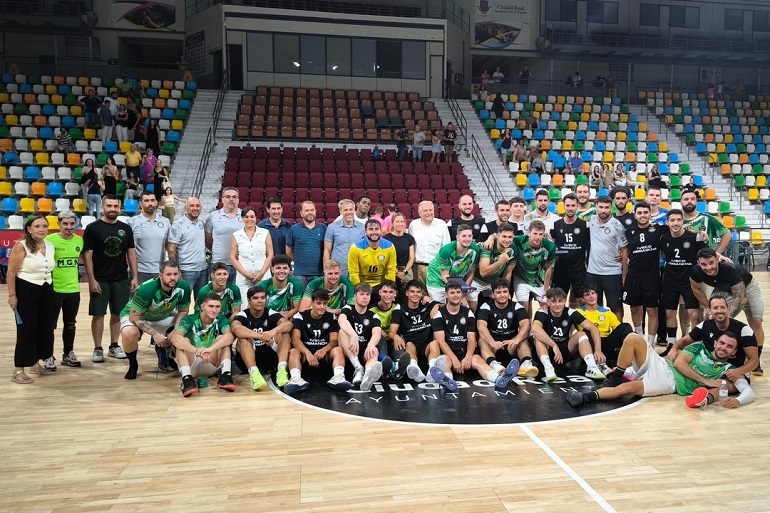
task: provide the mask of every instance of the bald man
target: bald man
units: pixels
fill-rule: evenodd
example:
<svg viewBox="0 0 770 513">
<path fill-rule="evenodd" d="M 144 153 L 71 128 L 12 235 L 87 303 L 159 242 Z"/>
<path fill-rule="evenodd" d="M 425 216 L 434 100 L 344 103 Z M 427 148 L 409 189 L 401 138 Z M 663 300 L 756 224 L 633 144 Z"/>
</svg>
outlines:
<svg viewBox="0 0 770 513">
<path fill-rule="evenodd" d="M 178 262 L 182 277 L 190 286 L 197 300 L 199 290 L 208 282 L 204 224 L 199 218 L 202 208 L 199 198 L 191 197 L 187 201 L 185 207 L 185 215 L 173 223 L 169 232 L 166 249 L 170 260 L 174 260 Z"/>
<path fill-rule="evenodd" d="M 463 224 L 471 226 L 473 233 L 473 240 L 477 242 L 480 238 L 481 229 L 485 223 L 485 218 L 473 214 L 475 203 L 473 197 L 469 195 L 464 195 L 459 198 L 458 207 L 460 216 L 447 222 L 447 226 L 449 231 L 450 237 L 452 241 L 456 240 L 456 235 L 457 227 Z"/>
</svg>

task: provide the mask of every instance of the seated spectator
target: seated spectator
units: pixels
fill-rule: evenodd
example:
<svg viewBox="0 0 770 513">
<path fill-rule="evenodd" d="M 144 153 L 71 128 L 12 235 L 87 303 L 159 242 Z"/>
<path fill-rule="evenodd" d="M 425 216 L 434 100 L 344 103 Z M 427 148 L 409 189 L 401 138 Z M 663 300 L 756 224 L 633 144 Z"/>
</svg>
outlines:
<svg viewBox="0 0 770 513">
<path fill-rule="evenodd" d="M 558 150 L 556 155 L 552 158 L 553 166 L 553 174 L 560 174 L 564 172 L 568 165 L 567 158 L 565 154 L 564 150 Z"/>
<path fill-rule="evenodd" d="M 665 182 L 663 181 L 657 164 L 653 164 L 647 173 L 647 187 L 665 188 L 666 186 Z"/>
<path fill-rule="evenodd" d="M 693 176 L 690 176 L 688 183 L 683 186 L 682 193 L 683 194 L 686 192 L 693 192 L 700 197 L 700 193 L 699 188 L 695 185 Z"/>
<path fill-rule="evenodd" d="M 487 90 L 486 91 L 486 86 L 482 85 L 479 90 L 478 93 L 478 100 L 479 100 L 486 103 L 489 99 L 489 94 Z"/>
<path fill-rule="evenodd" d="M 526 138 L 523 138 L 518 141 L 516 145 L 513 149 L 513 160 L 514 160 L 520 163 L 529 160 L 529 153 L 526 147 Z"/>
<path fill-rule="evenodd" d="M 575 151 L 572 156 L 567 163 L 565 174 L 577 174 L 581 173 L 582 169 L 582 160 L 580 156 L 579 152 Z"/>
<path fill-rule="evenodd" d="M 593 82 L 594 87 L 602 88 L 606 85 L 607 81 L 606 78 L 603 73 L 600 72 L 597 76 Z"/>
<path fill-rule="evenodd" d="M 541 152 L 533 152 L 532 155 L 531 168 L 532 172 L 542 173 L 546 173 L 546 160 Z M 554 174 L 556 171 L 554 167 Z"/>
<path fill-rule="evenodd" d="M 616 187 L 625 187 L 628 183 L 628 177 L 626 176 L 625 167 L 622 163 L 618 163 L 613 173 L 613 185 Z"/>
<path fill-rule="evenodd" d="M 484 71 L 481 76 L 481 83 L 483 84 L 487 84 L 492 82 L 493 81 L 491 76 L 486 69 Z"/>
<path fill-rule="evenodd" d="M 66 159 L 69 153 L 73 148 L 73 142 L 71 137 L 65 127 L 59 127 L 59 133 L 56 139 L 57 145 L 55 151 L 57 153 L 63 153 Z"/>
</svg>

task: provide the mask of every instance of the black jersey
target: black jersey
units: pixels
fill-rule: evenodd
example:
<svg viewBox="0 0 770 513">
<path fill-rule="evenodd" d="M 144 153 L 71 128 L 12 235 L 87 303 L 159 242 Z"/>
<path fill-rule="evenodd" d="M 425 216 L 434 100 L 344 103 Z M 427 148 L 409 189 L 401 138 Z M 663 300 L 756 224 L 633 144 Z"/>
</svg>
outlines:
<svg viewBox="0 0 770 513">
<path fill-rule="evenodd" d="M 425 344 L 431 339 L 432 333 L 432 329 L 430 313 L 436 302 L 428 302 L 430 303 L 420 305 L 415 309 L 411 309 L 405 304 L 398 304 L 393 311 L 391 321 L 391 325 L 395 324 L 399 326 L 398 333 L 405 341 L 417 344 Z"/>
<path fill-rule="evenodd" d="M 453 351 L 456 349 L 463 350 L 467 348 L 468 338 L 468 333 L 476 333 L 476 319 L 473 313 L 468 307 L 462 306 L 457 314 L 452 314 L 447 310 L 446 306 L 442 306 L 437 312 L 435 317 L 432 320 L 432 328 L 434 333 L 440 331 L 444 332 L 444 339 Z"/>
<path fill-rule="evenodd" d="M 476 242 L 483 243 L 488 239 L 490 235 L 498 233 L 499 226 L 496 218 L 495 220 L 488 222 L 483 225 L 481 229 L 480 238 L 475 240 Z M 519 228 L 517 223 L 510 221 L 506 223 L 514 227 L 514 234 L 519 234 Z"/>
<path fill-rule="evenodd" d="M 494 302 L 489 303 L 485 303 L 478 309 L 478 322 L 485 322 L 492 338 L 496 341 L 510 340 L 518 335 L 520 321 L 528 319 L 526 309 L 517 302 L 513 301 L 509 301 L 508 306 L 502 309 L 498 309 Z"/>
<path fill-rule="evenodd" d="M 644 228 L 640 228 L 636 222 L 633 225 L 626 227 L 626 238 L 628 242 L 629 259 L 628 266 L 628 275 L 640 277 L 647 277 L 659 279 L 659 263 L 660 261 L 661 237 L 665 234 L 670 232 L 667 226 L 654 225 L 652 224 Z"/>
<path fill-rule="evenodd" d="M 329 343 L 331 333 L 339 331 L 338 321 L 335 315 L 327 312 L 319 319 L 314 319 L 311 315 L 312 308 L 311 309 L 295 314 L 293 318 L 293 330 L 300 331 L 300 338 L 305 345 L 309 348 L 321 348 Z"/>
<path fill-rule="evenodd" d="M 742 281 L 747 286 L 753 279 L 753 275 L 743 268 L 734 264 L 721 261 L 718 265 L 718 271 L 716 276 L 709 276 L 696 264 L 690 269 L 690 278 L 697 283 L 704 283 L 720 291 L 731 293 L 732 287 Z"/>
<path fill-rule="evenodd" d="M 621 215 L 616 215 L 615 218 L 619 220 L 623 226 L 623 227 L 627 229 L 631 226 L 636 225 L 635 215 L 631 212 L 627 212 Z"/>
<path fill-rule="evenodd" d="M 245 327 L 256 332 L 260 333 L 274 329 L 283 318 L 282 314 L 273 310 L 265 309 L 262 314 L 258 317 L 253 316 L 248 308 L 241 311 L 233 318 L 233 322 L 238 321 Z M 254 347 L 264 345 L 263 341 L 258 340 L 254 340 Z"/>
<path fill-rule="evenodd" d="M 585 272 L 586 266 L 586 258 L 587 252 L 590 246 L 590 236 L 587 226 L 586 221 L 578 218 L 574 223 L 568 224 L 562 219 L 555 222 L 554 227 L 551 231 L 551 236 L 556 246 L 556 252 L 558 259 L 555 266 L 568 272 Z"/>
<path fill-rule="evenodd" d="M 572 328 L 577 328 L 586 318 L 579 312 L 570 308 L 565 308 L 559 317 L 554 317 L 548 309 L 538 310 L 535 315 L 534 320 L 540 321 L 546 334 L 557 344 L 564 344 L 569 340 Z"/>
<path fill-rule="evenodd" d="M 366 344 L 372 339 L 372 329 L 381 327 L 380 320 L 372 311 L 367 310 L 362 314 L 357 311 L 353 305 L 347 305 L 341 309 L 340 315 L 344 314 L 358 336 L 358 340 L 359 344 Z"/>
<path fill-rule="evenodd" d="M 661 248 L 664 254 L 666 261 L 664 272 L 664 285 L 675 285 L 689 288 L 689 282 L 690 270 L 697 260 L 697 252 L 708 245 L 700 240 L 699 235 L 693 232 L 686 231 L 679 237 L 674 237 L 669 233 L 665 233 L 661 238 Z"/>
<path fill-rule="evenodd" d="M 741 367 L 746 361 L 745 347 L 757 347 L 757 341 L 753 331 L 748 325 L 734 319 L 730 319 L 728 326 L 726 330 L 721 330 L 713 319 L 699 323 L 688 335 L 696 342 L 702 342 L 709 351 L 714 351 L 715 343 L 727 330 L 738 336 L 738 347 L 735 354 L 727 360 L 735 367 Z"/>
<path fill-rule="evenodd" d="M 485 221 L 483 217 L 475 217 L 470 220 L 465 220 L 460 217 L 448 221 L 447 226 L 452 242 L 456 240 L 457 229 L 460 225 L 465 224 L 471 227 L 473 234 L 473 241 L 479 242 L 482 236 L 481 234 Z M 487 235 L 483 235 L 484 239 L 486 239 Z"/>
</svg>

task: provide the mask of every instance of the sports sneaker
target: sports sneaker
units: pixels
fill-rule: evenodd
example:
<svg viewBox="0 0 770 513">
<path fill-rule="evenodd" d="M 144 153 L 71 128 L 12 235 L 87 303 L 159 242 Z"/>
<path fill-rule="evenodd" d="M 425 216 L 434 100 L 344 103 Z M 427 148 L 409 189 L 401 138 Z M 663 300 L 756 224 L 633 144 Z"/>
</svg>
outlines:
<svg viewBox="0 0 770 513">
<path fill-rule="evenodd" d="M 542 378 L 544 382 L 552 382 L 557 380 L 558 378 L 553 367 L 549 367 L 545 367 L 545 376 Z"/>
<path fill-rule="evenodd" d="M 127 357 L 124 351 L 120 346 L 116 344 L 117 345 L 111 345 L 109 348 L 108 352 L 108 356 L 113 357 L 117 359 L 126 359 Z"/>
<path fill-rule="evenodd" d="M 364 371 L 363 367 L 358 367 L 355 371 L 354 376 L 352 382 L 353 385 L 360 385 L 364 378 Z"/>
<path fill-rule="evenodd" d="M 531 360 L 526 360 L 528 361 L 523 362 L 520 367 L 517 374 L 521 377 L 532 378 L 536 378 L 539 372 L 537 367 L 533 365 Z"/>
<path fill-rule="evenodd" d="M 764 374 L 762 367 L 758 365 L 755 369 L 751 371 L 751 375 L 758 376 L 763 376 Z"/>
<path fill-rule="evenodd" d="M 390 376 L 393 370 L 394 366 L 393 360 L 387 355 L 381 362 L 382 372 L 382 378 L 386 378 Z"/>
<path fill-rule="evenodd" d="M 413 366 L 410 362 L 407 367 L 406 372 L 408 378 L 418 383 L 426 380 L 426 377 L 419 367 L 416 363 Z"/>
<path fill-rule="evenodd" d="M 336 390 L 342 391 L 344 392 L 349 390 L 352 388 L 352 384 L 346 380 L 343 375 L 335 375 L 327 381 L 327 385 Z"/>
<path fill-rule="evenodd" d="M 458 388 L 457 384 L 455 380 L 447 376 L 443 369 L 437 366 L 432 366 L 429 371 L 429 373 L 434 382 L 439 384 L 451 392 L 455 392 Z"/>
<path fill-rule="evenodd" d="M 429 366 L 429 371 L 425 378 L 428 383 L 434 383 L 431 370 L 434 367 L 439 368 L 443 372 L 446 367 L 446 359 L 444 355 L 440 355 L 440 356 L 436 358 L 432 366 Z"/>
<path fill-rule="evenodd" d="M 598 365 L 599 370 L 607 377 L 608 377 L 613 373 L 613 369 L 609 367 L 606 363 L 603 363 Z"/>
<path fill-rule="evenodd" d="M 284 366 L 277 371 L 275 379 L 276 381 L 276 385 L 281 388 L 285 387 L 289 382 L 289 375 L 287 370 Z"/>
<path fill-rule="evenodd" d="M 700 387 L 695 389 L 692 394 L 685 399 L 686 407 L 692 408 L 696 408 L 706 406 L 707 402 L 708 393 L 708 389 L 704 387 Z"/>
<path fill-rule="evenodd" d="M 606 379 L 606 375 L 597 367 L 592 367 L 587 369 L 585 376 L 598 381 L 603 381 Z"/>
<path fill-rule="evenodd" d="M 295 377 L 290 379 L 288 383 L 284 387 L 284 392 L 288 395 L 292 395 L 296 393 L 300 392 L 308 388 L 310 384 L 306 381 L 300 377 Z"/>
<path fill-rule="evenodd" d="M 45 361 L 44 367 L 48 370 L 52 372 L 56 371 L 57 367 L 55 363 L 55 358 L 52 356 Z"/>
<path fill-rule="evenodd" d="M 505 389 L 508 385 L 512 379 L 517 374 L 520 367 L 519 361 L 514 357 L 505 368 L 499 375 L 495 381 L 495 388 L 501 389 Z"/>
<path fill-rule="evenodd" d="M 166 349 L 157 346 L 153 346 L 155 351 L 158 359 L 158 371 L 165 373 L 171 372 L 172 368 L 170 364 L 170 360 L 167 353 Z"/>
<path fill-rule="evenodd" d="M 101 348 L 95 348 L 93 352 L 92 358 L 92 362 L 97 363 L 101 363 L 105 361 L 103 349 Z"/>
<path fill-rule="evenodd" d="M 371 390 L 373 383 L 377 381 L 382 376 L 383 372 L 383 366 L 381 362 L 375 362 L 372 366 L 365 371 L 363 375 L 363 379 L 360 385 L 360 391 L 367 391 Z"/>
<path fill-rule="evenodd" d="M 585 399 L 582 393 L 572 390 L 568 390 L 566 398 L 567 402 L 573 407 L 576 408 L 585 405 Z"/>
<path fill-rule="evenodd" d="M 219 377 L 217 385 L 217 388 L 223 389 L 232 392 L 236 391 L 236 385 L 233 380 L 232 373 L 228 371 L 229 372 L 222 372 Z M 264 379 L 262 379 L 262 383 L 265 383 Z M 253 386 L 253 379 L 252 381 L 252 388 Z M 256 371 L 255 374 L 259 374 Z"/>
<path fill-rule="evenodd" d="M 196 381 L 191 375 L 187 375 L 182 378 L 182 383 L 180 388 L 182 392 L 183 397 L 187 397 L 193 394 L 198 394 L 198 386 Z"/>
<path fill-rule="evenodd" d="M 254 370 L 249 376 L 251 387 L 254 390 L 258 390 L 262 388 L 267 384 L 264 378 L 258 370 Z M 221 384 L 221 378 L 220 381 Z"/>
<path fill-rule="evenodd" d="M 396 366 L 391 375 L 396 380 L 400 380 L 403 378 L 404 374 L 408 372 L 408 367 L 411 359 L 408 353 L 404 353 L 397 359 Z"/>
<path fill-rule="evenodd" d="M 75 351 L 71 351 L 67 354 L 63 355 L 61 362 L 62 366 L 76 367 L 80 367 L 81 363 L 78 359 L 74 352 Z"/>
</svg>

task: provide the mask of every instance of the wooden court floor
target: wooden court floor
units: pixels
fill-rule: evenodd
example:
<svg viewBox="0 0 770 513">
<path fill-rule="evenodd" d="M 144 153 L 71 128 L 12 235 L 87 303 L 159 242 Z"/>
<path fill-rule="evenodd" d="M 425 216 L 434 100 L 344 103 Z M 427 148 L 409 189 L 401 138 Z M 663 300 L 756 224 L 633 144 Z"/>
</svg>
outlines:
<svg viewBox="0 0 770 513">
<path fill-rule="evenodd" d="M 406 425 L 340 416 L 291 402 L 272 390 L 250 391 L 245 376 L 237 377 L 240 388 L 233 394 L 210 388 L 193 398 L 182 399 L 177 376 L 154 374 L 155 354 L 143 343 L 140 352 L 140 378 L 134 382 L 124 381 L 125 361 L 90 362 L 91 346 L 85 284 L 75 349 L 84 363 L 81 369 L 63 368 L 26 386 L 10 383 L 15 336 L 12 312 L 6 305 L 7 289 L 1 285 L 0 388 L 2 411 L 0 422 L 0 512 L 335 512 L 598 512 L 770 512 L 770 377 L 753 379 L 757 402 L 730 412 L 713 405 L 703 410 L 688 410 L 678 395 L 651 399 L 605 415 L 552 423 L 482 427 Z M 770 291 L 768 275 L 758 271 L 757 277 Z M 60 357 L 61 341 L 57 330 L 56 355 Z"/>
</svg>

